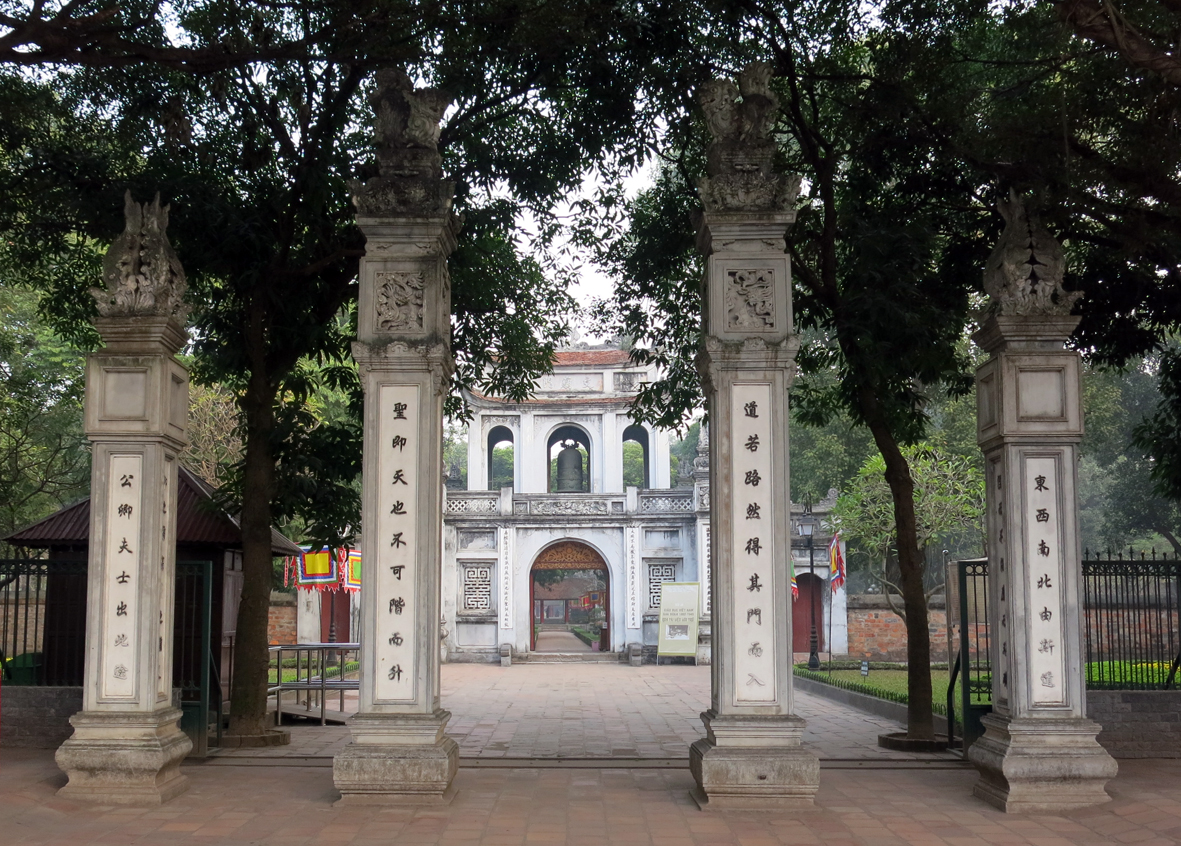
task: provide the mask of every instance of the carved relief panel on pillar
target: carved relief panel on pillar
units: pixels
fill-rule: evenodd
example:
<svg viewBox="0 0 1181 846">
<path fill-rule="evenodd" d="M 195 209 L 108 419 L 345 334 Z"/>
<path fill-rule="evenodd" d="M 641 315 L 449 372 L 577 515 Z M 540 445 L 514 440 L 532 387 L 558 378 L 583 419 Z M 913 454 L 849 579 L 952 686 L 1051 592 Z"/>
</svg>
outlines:
<svg viewBox="0 0 1181 846">
<path fill-rule="evenodd" d="M 731 498 L 731 587 L 735 640 L 735 705 L 774 704 L 777 700 L 775 639 L 777 607 L 774 599 L 776 592 L 774 515 L 776 506 L 773 495 L 771 384 L 767 383 L 735 383 L 731 391 L 731 430 L 729 459 L 734 477 Z"/>
<path fill-rule="evenodd" d="M 380 454 L 378 464 L 378 524 L 375 547 L 377 565 L 372 573 L 378 584 L 378 616 L 381 621 L 378 631 L 375 688 L 375 702 L 410 703 L 416 699 L 417 614 L 416 589 L 418 570 L 417 512 L 420 506 L 418 470 L 420 397 L 418 385 L 387 385 L 380 386 L 378 401 Z"/>
</svg>

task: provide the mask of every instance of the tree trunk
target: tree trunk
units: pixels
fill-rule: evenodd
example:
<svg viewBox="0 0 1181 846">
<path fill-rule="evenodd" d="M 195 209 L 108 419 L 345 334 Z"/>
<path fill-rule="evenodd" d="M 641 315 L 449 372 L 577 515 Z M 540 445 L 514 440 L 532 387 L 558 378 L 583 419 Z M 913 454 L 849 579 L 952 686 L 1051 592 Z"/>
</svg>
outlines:
<svg viewBox="0 0 1181 846">
<path fill-rule="evenodd" d="M 234 648 L 234 673 L 232 683 L 229 734 L 257 735 L 266 732 L 266 690 L 269 659 L 268 646 L 268 617 L 273 575 L 271 529 L 271 508 L 274 480 L 273 438 L 275 389 L 270 385 L 264 356 L 261 317 L 256 314 L 251 317 L 248 341 L 252 348 L 252 370 L 243 399 L 246 433 L 240 525 L 243 543 L 243 581 Z"/>
<path fill-rule="evenodd" d="M 928 609 L 923 580 L 925 562 L 917 541 L 917 526 L 914 501 L 914 486 L 909 466 L 892 433 L 881 419 L 874 419 L 867 415 L 867 423 L 886 464 L 885 474 L 893 499 L 898 558 L 907 640 L 908 683 L 907 736 L 914 739 L 934 739 L 933 702 L 930 662 L 930 643 Z M 870 401 L 867 408 L 876 408 L 876 403 Z"/>
</svg>

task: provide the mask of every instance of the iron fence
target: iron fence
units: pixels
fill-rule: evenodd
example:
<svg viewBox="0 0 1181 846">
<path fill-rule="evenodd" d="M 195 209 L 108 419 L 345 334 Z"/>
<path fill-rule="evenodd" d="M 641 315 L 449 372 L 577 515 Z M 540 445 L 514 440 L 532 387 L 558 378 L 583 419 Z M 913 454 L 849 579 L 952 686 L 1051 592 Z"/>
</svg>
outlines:
<svg viewBox="0 0 1181 846">
<path fill-rule="evenodd" d="M 1179 631 L 1179 590 L 1181 586 L 1181 560 L 1160 556 L 1154 550 L 1150 553 L 1120 552 L 1097 555 L 1088 551 L 1081 565 L 1085 613 L 1083 623 L 1088 687 L 1093 689 L 1128 690 L 1170 689 L 1175 687 L 1181 656 L 1181 635 Z"/>
<path fill-rule="evenodd" d="M 82 560 L 18 559 L 0 559 L 0 660 L 3 684 L 63 687 L 83 685 L 87 576 L 87 562 Z"/>
</svg>

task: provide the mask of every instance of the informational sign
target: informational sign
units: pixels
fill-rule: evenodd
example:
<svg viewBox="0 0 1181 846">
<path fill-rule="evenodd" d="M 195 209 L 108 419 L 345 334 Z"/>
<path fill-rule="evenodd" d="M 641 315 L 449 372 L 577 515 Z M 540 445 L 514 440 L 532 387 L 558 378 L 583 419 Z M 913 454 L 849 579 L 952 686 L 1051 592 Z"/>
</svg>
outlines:
<svg viewBox="0 0 1181 846">
<path fill-rule="evenodd" d="M 698 582 L 664 582 L 661 587 L 661 599 L 658 642 L 658 656 L 696 656 L 698 637 L 700 586 Z"/>
</svg>

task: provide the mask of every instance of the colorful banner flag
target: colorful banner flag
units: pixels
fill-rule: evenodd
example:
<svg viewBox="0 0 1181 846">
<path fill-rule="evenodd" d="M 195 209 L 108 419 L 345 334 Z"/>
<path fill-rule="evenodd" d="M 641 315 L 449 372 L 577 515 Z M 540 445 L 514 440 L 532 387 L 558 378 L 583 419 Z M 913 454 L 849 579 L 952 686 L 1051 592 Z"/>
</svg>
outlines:
<svg viewBox="0 0 1181 846">
<path fill-rule="evenodd" d="M 798 599 L 799 595 L 799 589 L 797 581 L 793 557 L 789 556 L 790 587 L 793 601 Z"/>
<path fill-rule="evenodd" d="M 294 583 L 296 587 L 308 590 L 322 590 L 335 591 L 340 589 L 359 591 L 361 584 L 361 553 L 356 550 L 344 548 L 331 551 L 327 547 L 312 551 L 311 547 L 301 547 L 302 553 L 298 556 L 290 556 L 285 559 L 285 585 Z"/>
<path fill-rule="evenodd" d="M 833 592 L 839 589 L 846 582 L 846 570 L 845 561 L 840 542 L 840 533 L 838 529 L 833 535 L 829 548 L 830 568 L 830 584 Z"/>
</svg>

